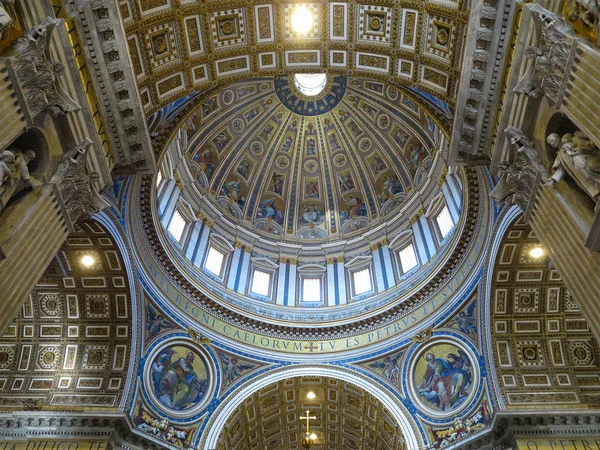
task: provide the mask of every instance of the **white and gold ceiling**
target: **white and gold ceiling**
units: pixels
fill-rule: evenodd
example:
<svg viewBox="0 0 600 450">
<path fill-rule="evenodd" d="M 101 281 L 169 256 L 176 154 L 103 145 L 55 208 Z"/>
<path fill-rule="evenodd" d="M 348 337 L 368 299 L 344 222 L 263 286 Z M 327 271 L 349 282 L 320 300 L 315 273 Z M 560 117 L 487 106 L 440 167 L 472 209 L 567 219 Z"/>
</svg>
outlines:
<svg viewBox="0 0 600 450">
<path fill-rule="evenodd" d="M 295 92 L 292 77 L 283 76 L 236 83 L 209 98 L 188 117 L 183 126 L 188 136 L 187 160 L 189 168 L 198 187 L 230 218 L 247 224 L 265 236 L 289 239 L 322 239 L 357 232 L 387 219 L 402 206 L 407 198 L 415 194 L 429 177 L 440 136 L 439 130 L 434 121 L 413 101 L 395 88 L 371 79 L 340 76 L 331 77 L 328 85 L 320 98 L 304 100 Z"/>
<path fill-rule="evenodd" d="M 424 91 L 451 105 L 455 104 L 465 29 L 468 18 L 465 2 L 449 0 L 403 1 L 383 0 L 377 3 L 348 1 L 317 1 L 302 3 L 289 1 L 215 0 L 119 0 L 121 15 L 127 36 L 130 54 L 145 111 L 149 114 L 179 98 L 197 91 L 230 83 L 235 80 L 300 72 L 324 72 L 348 75 L 367 75 Z M 312 15 L 312 26 L 304 33 L 294 32 L 290 21 L 297 5 L 303 5 Z"/>
</svg>

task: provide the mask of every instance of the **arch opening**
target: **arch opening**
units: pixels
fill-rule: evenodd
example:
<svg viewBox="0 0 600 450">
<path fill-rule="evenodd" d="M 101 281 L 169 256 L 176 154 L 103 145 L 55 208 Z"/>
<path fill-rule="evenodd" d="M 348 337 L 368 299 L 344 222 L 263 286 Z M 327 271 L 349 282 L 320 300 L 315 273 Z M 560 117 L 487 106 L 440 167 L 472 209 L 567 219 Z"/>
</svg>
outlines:
<svg viewBox="0 0 600 450">
<path fill-rule="evenodd" d="M 301 449 L 301 440 L 305 432 L 305 422 L 300 422 L 300 415 L 305 416 L 307 409 L 314 418 L 310 423 L 310 431 L 318 436 L 312 449 L 360 448 L 365 450 L 379 448 L 400 450 L 420 448 L 415 424 L 409 419 L 410 415 L 403 406 L 391 393 L 357 374 L 341 368 L 310 365 L 277 371 L 252 382 L 248 382 L 232 394 L 213 415 L 208 425 L 201 448 L 225 450 L 231 448 L 228 444 L 228 439 L 236 429 L 248 429 L 250 419 L 263 430 L 258 437 L 263 448 L 285 448 L 290 450 Z M 309 392 L 315 393 L 314 400 L 307 397 Z M 245 414 L 259 410 L 261 415 Z M 362 433 L 367 429 L 372 429 L 373 433 Z"/>
</svg>

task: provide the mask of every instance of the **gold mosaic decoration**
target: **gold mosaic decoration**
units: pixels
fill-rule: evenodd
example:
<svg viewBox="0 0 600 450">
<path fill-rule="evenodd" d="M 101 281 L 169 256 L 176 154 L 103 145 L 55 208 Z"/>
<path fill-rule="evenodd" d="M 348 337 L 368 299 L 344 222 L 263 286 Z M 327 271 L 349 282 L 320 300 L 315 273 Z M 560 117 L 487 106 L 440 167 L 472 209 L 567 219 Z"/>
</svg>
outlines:
<svg viewBox="0 0 600 450">
<path fill-rule="evenodd" d="M 451 105 L 455 103 L 454 92 L 461 69 L 458 55 L 462 54 L 464 29 L 468 21 L 468 13 L 463 2 L 436 2 L 429 0 L 422 2 L 384 0 L 375 5 L 368 3 L 331 2 L 322 0 L 303 3 L 315 20 L 309 32 L 298 34 L 291 29 L 291 16 L 296 4 L 280 1 L 266 3 L 250 0 L 227 0 L 216 2 L 201 2 L 194 0 L 121 0 L 119 4 L 140 92 L 144 92 L 149 101 L 144 101 L 145 113 L 151 113 L 182 96 L 197 91 L 199 83 L 215 88 L 245 78 L 327 70 L 331 74 L 367 75 L 417 88 L 430 93 Z M 194 72 L 197 67 L 204 67 L 206 72 L 202 75 Z"/>
</svg>

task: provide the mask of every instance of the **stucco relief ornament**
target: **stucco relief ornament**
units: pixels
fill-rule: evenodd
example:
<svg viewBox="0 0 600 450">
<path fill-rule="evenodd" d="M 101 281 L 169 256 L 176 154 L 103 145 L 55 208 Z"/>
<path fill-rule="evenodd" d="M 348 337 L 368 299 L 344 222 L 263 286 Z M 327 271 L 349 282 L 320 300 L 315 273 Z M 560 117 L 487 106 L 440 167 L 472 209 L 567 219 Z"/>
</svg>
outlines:
<svg viewBox="0 0 600 450">
<path fill-rule="evenodd" d="M 568 62 L 572 43 L 571 31 L 572 27 L 557 15 L 550 12 L 536 4 L 529 7 L 534 20 L 541 30 L 541 37 L 538 47 L 528 47 L 525 51 L 525 55 L 530 61 L 526 71 L 513 90 L 515 93 L 522 94 L 532 98 L 538 98 L 543 94 L 555 101 L 562 85 L 565 68 Z"/>
<path fill-rule="evenodd" d="M 40 25 L 34 27 L 16 42 L 14 48 L 16 56 L 15 69 L 19 82 L 23 89 L 30 112 L 33 118 L 43 111 L 49 112 L 53 117 L 67 114 L 73 111 L 78 111 L 80 107 L 64 90 L 58 81 L 58 76 L 64 72 L 64 66 L 60 63 L 54 63 L 49 60 L 46 55 L 51 33 L 55 27 L 61 21 L 47 17 Z"/>
<path fill-rule="evenodd" d="M 582 131 L 577 131 L 565 134 L 561 137 L 556 133 L 551 133 L 547 138 L 547 142 L 550 146 L 559 149 L 553 166 L 555 172 L 551 178 L 552 182 L 560 182 L 567 173 L 575 180 L 582 190 L 595 200 L 598 200 L 600 192 L 600 150 Z"/>
</svg>

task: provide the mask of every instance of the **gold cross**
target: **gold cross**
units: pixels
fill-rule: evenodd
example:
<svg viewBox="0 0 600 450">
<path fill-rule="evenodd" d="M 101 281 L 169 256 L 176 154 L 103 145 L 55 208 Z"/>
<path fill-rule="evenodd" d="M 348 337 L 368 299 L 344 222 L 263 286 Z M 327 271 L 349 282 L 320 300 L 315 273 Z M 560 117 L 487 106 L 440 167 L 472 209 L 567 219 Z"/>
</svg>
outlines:
<svg viewBox="0 0 600 450">
<path fill-rule="evenodd" d="M 310 412 L 308 409 L 306 412 L 306 417 L 300 417 L 301 420 L 306 420 L 306 432 L 308 435 L 309 431 L 309 420 L 313 419 L 314 421 L 316 418 L 316 416 L 309 416 Z"/>
</svg>

